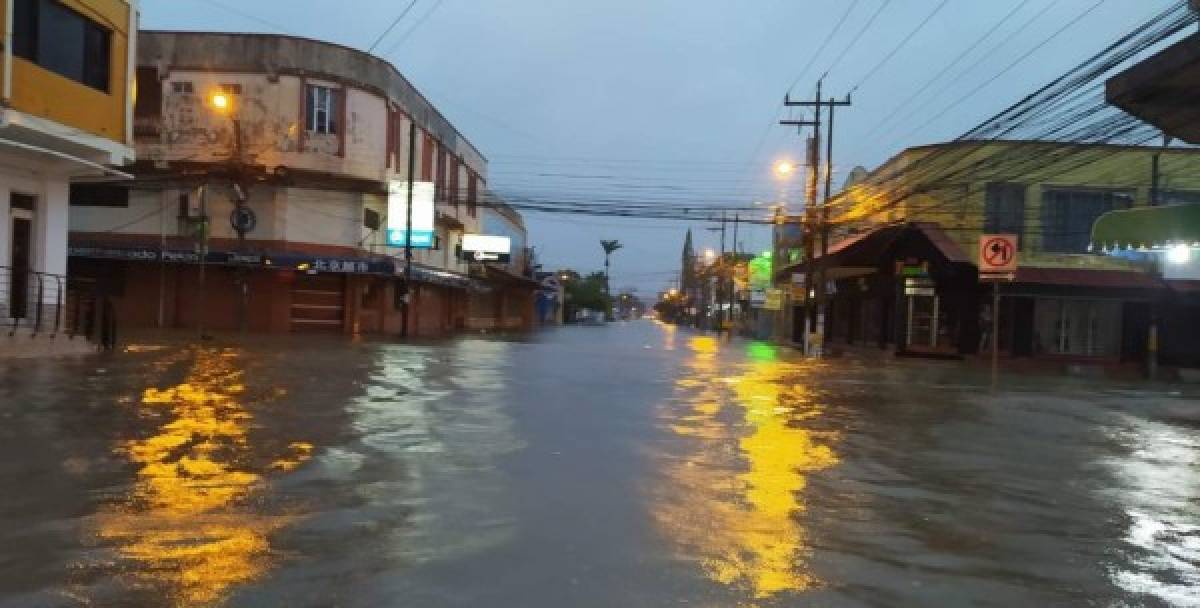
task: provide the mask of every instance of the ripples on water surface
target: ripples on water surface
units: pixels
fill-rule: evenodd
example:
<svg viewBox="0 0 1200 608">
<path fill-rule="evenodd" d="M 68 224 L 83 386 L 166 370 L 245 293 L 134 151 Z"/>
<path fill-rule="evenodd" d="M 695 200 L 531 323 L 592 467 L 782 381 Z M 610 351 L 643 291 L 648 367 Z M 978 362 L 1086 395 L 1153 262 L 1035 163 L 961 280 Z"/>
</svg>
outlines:
<svg viewBox="0 0 1200 608">
<path fill-rule="evenodd" d="M 524 341 L 469 339 L 414 345 L 323 339 L 226 339 L 199 346 L 147 339 L 112 357 L 0 364 L 0 606 L 665 606 L 1200 605 L 1200 468 L 1196 394 L 1167 386 L 1119 386 L 1051 377 L 1009 377 L 997 393 L 986 376 L 960 364 L 849 360 L 807 361 L 765 343 L 731 341 L 647 323 L 555 330 Z"/>
</svg>

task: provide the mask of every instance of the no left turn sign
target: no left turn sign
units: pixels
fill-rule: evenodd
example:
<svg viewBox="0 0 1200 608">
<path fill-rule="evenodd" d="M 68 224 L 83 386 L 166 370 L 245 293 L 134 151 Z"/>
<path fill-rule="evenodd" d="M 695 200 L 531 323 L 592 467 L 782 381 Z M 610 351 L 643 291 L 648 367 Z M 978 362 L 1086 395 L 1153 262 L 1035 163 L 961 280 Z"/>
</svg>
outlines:
<svg viewBox="0 0 1200 608">
<path fill-rule="evenodd" d="M 1009 273 L 1015 272 L 1017 268 L 1017 235 L 1005 234 L 1003 235 L 983 235 L 980 240 L 979 259 L 979 273 L 984 274 Z"/>
</svg>

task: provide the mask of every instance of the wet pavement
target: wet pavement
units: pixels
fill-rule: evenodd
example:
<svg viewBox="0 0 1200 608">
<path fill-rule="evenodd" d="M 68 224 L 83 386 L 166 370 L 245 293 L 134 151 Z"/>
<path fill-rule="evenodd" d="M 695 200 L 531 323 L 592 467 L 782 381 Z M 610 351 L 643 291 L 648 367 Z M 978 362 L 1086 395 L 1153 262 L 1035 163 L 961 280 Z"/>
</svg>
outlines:
<svg viewBox="0 0 1200 608">
<path fill-rule="evenodd" d="M 521 341 L 471 338 L 415 346 L 325 338 L 218 339 L 199 348 L 148 338 L 111 357 L 0 362 L 0 606 L 721 606 L 1200 606 L 1200 392 L 1189 388 L 1052 377 L 1005 377 L 995 392 L 985 371 L 953 363 L 876 360 L 807 361 L 763 343 L 720 340 L 648 322 L 547 331 Z"/>
</svg>

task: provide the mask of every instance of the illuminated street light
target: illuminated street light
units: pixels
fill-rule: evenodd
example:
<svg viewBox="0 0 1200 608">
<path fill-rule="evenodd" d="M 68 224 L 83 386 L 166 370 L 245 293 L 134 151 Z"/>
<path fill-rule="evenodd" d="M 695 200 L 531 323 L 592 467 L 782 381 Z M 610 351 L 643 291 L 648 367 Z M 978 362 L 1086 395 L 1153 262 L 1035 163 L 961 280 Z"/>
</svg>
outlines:
<svg viewBox="0 0 1200 608">
<path fill-rule="evenodd" d="M 780 160 L 774 164 L 774 171 L 776 175 L 782 178 L 786 178 L 795 172 L 796 168 L 793 162 L 786 160 Z"/>
<path fill-rule="evenodd" d="M 710 262 L 714 260 L 716 256 L 715 251 L 711 248 L 707 248 L 704 252 L 704 256 L 706 260 Z"/>
<path fill-rule="evenodd" d="M 211 105 L 217 110 L 223 112 L 229 111 L 232 105 L 230 97 L 226 93 L 220 92 L 216 92 L 210 97 Z"/>
</svg>

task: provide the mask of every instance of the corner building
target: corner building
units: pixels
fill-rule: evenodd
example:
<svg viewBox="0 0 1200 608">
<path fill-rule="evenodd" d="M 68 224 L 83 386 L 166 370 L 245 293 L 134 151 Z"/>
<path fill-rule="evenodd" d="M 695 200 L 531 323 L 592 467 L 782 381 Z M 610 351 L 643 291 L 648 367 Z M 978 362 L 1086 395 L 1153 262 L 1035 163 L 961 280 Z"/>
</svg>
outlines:
<svg viewBox="0 0 1200 608">
<path fill-rule="evenodd" d="M 143 31 L 138 45 L 133 133 L 139 155 L 132 182 L 73 187 L 70 199 L 70 260 L 72 276 L 113 298 L 122 325 L 136 327 L 196 327 L 274 332 L 406 333 L 427 336 L 441 335 L 466 326 L 469 292 L 488 287 L 469 274 L 457 251 L 464 233 L 479 232 L 480 201 L 485 187 L 487 160 L 390 63 L 362 52 L 330 43 L 281 35 Z M 405 282 L 404 250 L 386 245 L 388 183 L 409 178 L 410 129 L 415 129 L 413 180 L 435 184 L 435 235 L 433 249 L 415 249 L 411 285 Z"/>
</svg>

